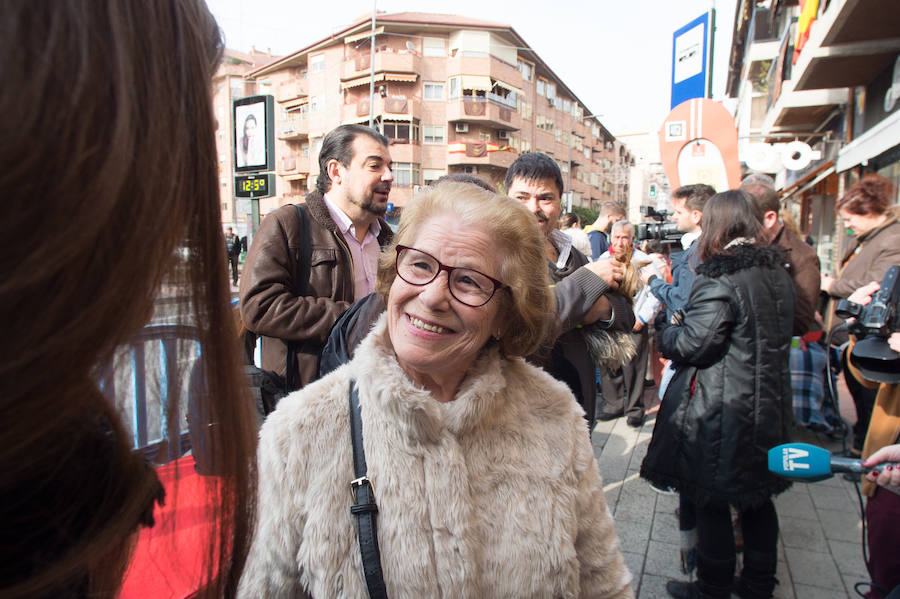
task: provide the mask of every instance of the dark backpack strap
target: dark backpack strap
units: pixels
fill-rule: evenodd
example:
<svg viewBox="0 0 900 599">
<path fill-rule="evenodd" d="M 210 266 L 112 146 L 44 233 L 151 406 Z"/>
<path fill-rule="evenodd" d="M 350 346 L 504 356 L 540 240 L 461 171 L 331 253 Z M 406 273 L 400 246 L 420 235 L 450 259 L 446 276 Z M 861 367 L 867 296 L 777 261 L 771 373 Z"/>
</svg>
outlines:
<svg viewBox="0 0 900 599">
<path fill-rule="evenodd" d="M 350 380 L 349 409 L 354 471 L 354 478 L 350 483 L 354 504 L 351 508 L 351 514 L 356 518 L 363 569 L 370 599 L 387 599 L 378 544 L 376 523 L 378 510 L 375 499 L 374 488 L 367 476 L 367 469 L 363 444 L 362 425 L 357 387 L 355 381 Z"/>
<path fill-rule="evenodd" d="M 295 207 L 297 212 L 299 224 L 298 230 L 300 235 L 300 251 L 298 263 L 299 276 L 295 282 L 295 293 L 299 296 L 303 296 L 308 293 L 311 268 L 311 251 L 309 223 L 305 208 L 302 204 L 296 204 Z M 296 361 L 300 343 L 285 341 L 286 349 L 285 393 L 289 393 L 294 390 L 300 388 L 300 381 L 294 379 L 298 376 Z"/>
</svg>

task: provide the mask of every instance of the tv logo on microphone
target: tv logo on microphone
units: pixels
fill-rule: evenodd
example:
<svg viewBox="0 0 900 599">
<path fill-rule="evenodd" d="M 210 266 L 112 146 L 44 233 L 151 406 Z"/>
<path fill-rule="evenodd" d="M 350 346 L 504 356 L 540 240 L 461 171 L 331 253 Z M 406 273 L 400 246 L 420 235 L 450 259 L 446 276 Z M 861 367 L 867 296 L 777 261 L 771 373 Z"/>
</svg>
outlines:
<svg viewBox="0 0 900 599">
<path fill-rule="evenodd" d="M 809 457 L 809 453 L 808 451 L 786 446 L 783 450 L 783 470 L 787 472 L 791 472 L 795 470 L 810 470 L 810 463 L 795 460 L 801 460 Z"/>
</svg>

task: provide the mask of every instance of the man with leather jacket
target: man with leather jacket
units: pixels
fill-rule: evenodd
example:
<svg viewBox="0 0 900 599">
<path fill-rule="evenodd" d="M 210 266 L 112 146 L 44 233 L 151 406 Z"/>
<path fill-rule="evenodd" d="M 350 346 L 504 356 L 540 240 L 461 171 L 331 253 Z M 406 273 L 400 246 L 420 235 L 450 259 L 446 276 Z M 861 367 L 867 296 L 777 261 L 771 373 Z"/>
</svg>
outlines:
<svg viewBox="0 0 900 599">
<path fill-rule="evenodd" d="M 387 139 L 375 130 L 357 125 L 342 125 L 325 135 L 319 155 L 319 172 L 315 190 L 306 196 L 304 226 L 296 205 L 282 206 L 267 216 L 254 237 L 245 262 L 240 289 L 240 311 L 245 329 L 262 336 L 262 368 L 286 377 L 290 387 L 299 388 L 316 378 L 320 352 L 333 325 L 352 303 L 373 291 L 380 249 L 389 242 L 393 232 L 384 219 L 393 179 Z M 297 357 L 287 365 L 289 351 Z"/>
</svg>

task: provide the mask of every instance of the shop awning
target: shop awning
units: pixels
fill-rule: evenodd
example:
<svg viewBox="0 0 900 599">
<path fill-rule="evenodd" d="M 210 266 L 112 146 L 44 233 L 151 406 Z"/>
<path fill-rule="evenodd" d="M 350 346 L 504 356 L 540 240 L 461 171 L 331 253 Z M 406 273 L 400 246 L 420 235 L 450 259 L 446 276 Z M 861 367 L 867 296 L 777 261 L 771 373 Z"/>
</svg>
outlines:
<svg viewBox="0 0 900 599">
<path fill-rule="evenodd" d="M 524 96 L 524 92 L 520 89 L 508 84 L 498 80 L 495 80 L 495 85 L 508 90 L 517 94 Z"/>
<path fill-rule="evenodd" d="M 835 172 L 835 168 L 832 162 L 824 170 L 820 171 L 812 180 L 796 188 L 783 197 L 782 199 L 786 199 L 796 194 L 801 194 L 814 186 Z"/>
<path fill-rule="evenodd" d="M 839 151 L 836 166 L 837 172 L 842 172 L 873 158 L 900 144 L 900 110 L 887 117 L 844 147 Z"/>
<path fill-rule="evenodd" d="M 799 192 L 808 189 L 835 171 L 834 165 L 834 161 L 829 160 L 810 172 L 804 177 L 794 182 L 780 192 L 782 199 L 786 199 Z"/>
<path fill-rule="evenodd" d="M 367 75 L 349 80 L 342 83 L 341 86 L 342 90 L 369 84 L 372 79 L 371 75 L 367 73 Z M 385 73 L 376 73 L 373 80 L 377 83 L 385 79 Z"/>
<path fill-rule="evenodd" d="M 489 91 L 492 89 L 493 85 L 490 77 L 479 75 L 461 75 L 461 89 L 484 90 Z"/>
<path fill-rule="evenodd" d="M 384 76 L 387 81 L 410 82 L 415 82 L 418 76 L 417 74 L 388 73 Z"/>
<path fill-rule="evenodd" d="M 372 34 L 371 28 L 370 29 L 358 34 L 346 36 L 344 39 L 344 44 L 349 44 L 354 43 L 361 40 L 369 39 Z M 376 36 L 384 33 L 384 26 L 376 27 L 375 32 L 374 32 Z"/>
</svg>

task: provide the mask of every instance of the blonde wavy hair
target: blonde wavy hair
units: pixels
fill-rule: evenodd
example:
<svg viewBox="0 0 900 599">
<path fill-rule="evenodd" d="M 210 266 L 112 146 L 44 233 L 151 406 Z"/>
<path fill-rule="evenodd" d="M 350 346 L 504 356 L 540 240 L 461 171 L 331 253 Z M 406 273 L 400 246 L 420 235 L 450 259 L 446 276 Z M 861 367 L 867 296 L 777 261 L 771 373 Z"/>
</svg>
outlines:
<svg viewBox="0 0 900 599">
<path fill-rule="evenodd" d="M 531 213 L 518 202 L 468 183 L 447 182 L 431 187 L 427 187 L 415 195 L 404 209 L 398 229 L 391 244 L 380 256 L 376 289 L 386 304 L 395 276 L 396 245 L 415 245 L 417 233 L 429 220 L 444 215 L 451 215 L 464 225 L 484 231 L 494 242 L 497 254 L 501 256 L 500 278 L 509 288 L 497 292 L 495 298 L 502 302 L 499 313 L 503 316 L 499 345 L 506 356 L 526 356 L 535 352 L 542 344 L 555 313 L 555 307 L 547 269 L 543 238 Z"/>
</svg>

